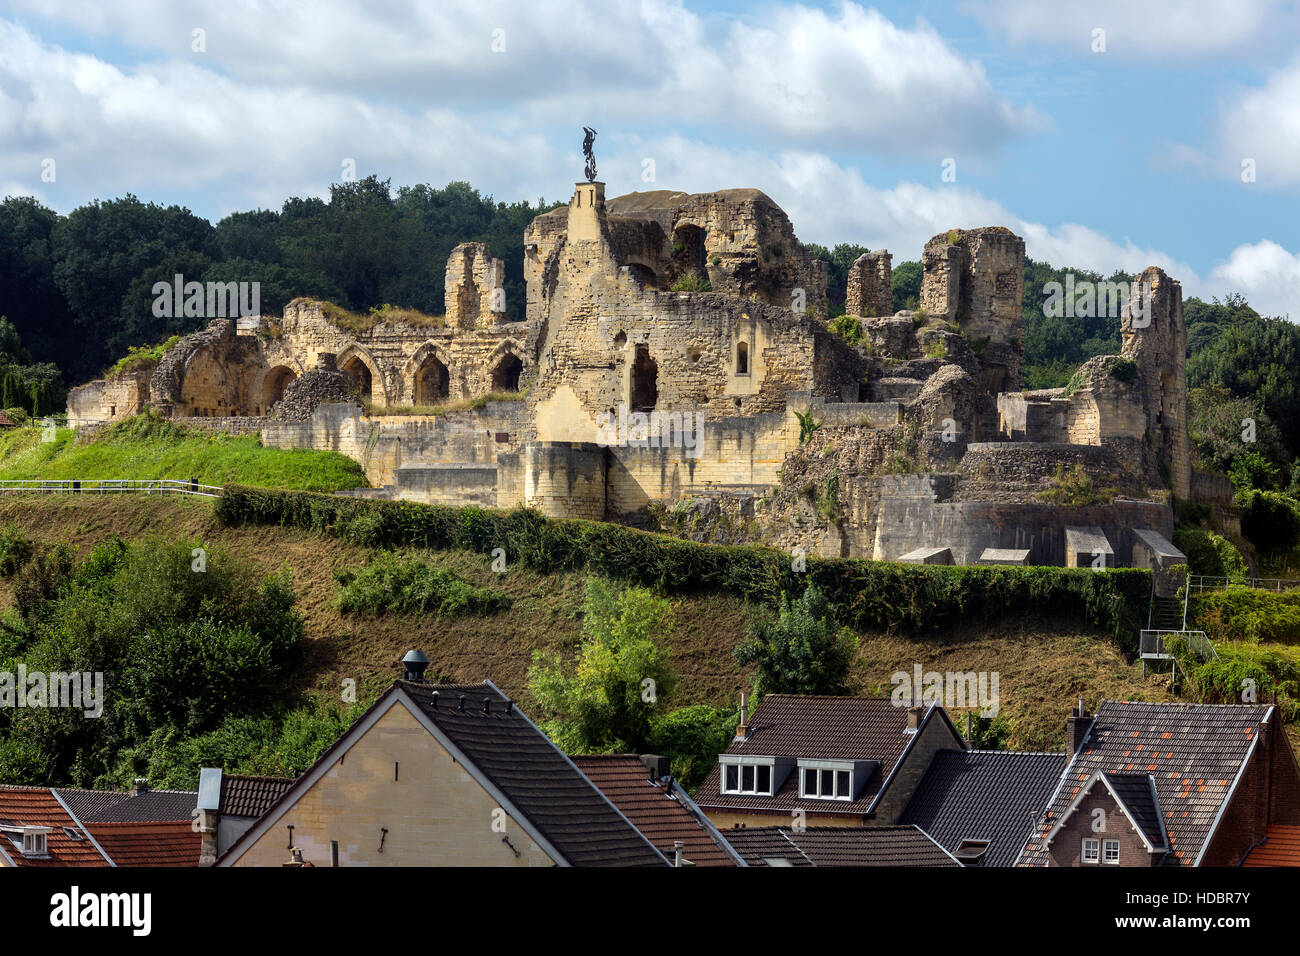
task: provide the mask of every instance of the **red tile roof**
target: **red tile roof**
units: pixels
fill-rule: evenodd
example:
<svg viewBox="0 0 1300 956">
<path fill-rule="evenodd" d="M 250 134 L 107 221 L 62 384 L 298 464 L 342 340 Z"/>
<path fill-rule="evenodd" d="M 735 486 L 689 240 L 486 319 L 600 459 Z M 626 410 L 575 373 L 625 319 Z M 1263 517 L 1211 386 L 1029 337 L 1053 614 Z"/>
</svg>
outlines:
<svg viewBox="0 0 1300 956">
<path fill-rule="evenodd" d="M 88 829 L 113 862 L 120 867 L 197 867 L 199 863 L 201 835 L 187 822 L 131 822 L 119 821 L 87 824 Z"/>
<path fill-rule="evenodd" d="M 1300 867 L 1300 826 L 1269 825 L 1267 829 L 1265 842 L 1253 849 L 1241 864 L 1246 867 Z"/>
<path fill-rule="evenodd" d="M 669 795 L 662 781 L 651 779 L 648 769 L 638 755 L 586 755 L 571 757 L 579 768 L 654 845 L 671 860 L 674 854 L 674 842 L 683 841 L 685 858 L 698 866 L 736 866 L 736 862 L 715 840 L 710 829 L 701 823 L 684 801 Z"/>
<path fill-rule="evenodd" d="M 39 826 L 52 828 L 47 837 L 48 858 L 25 858 L 20 849 L 5 835 L 0 837 L 0 849 L 17 866 L 56 867 L 106 867 L 110 864 L 84 833 L 48 788 L 0 785 L 0 823 L 21 826 Z"/>
</svg>

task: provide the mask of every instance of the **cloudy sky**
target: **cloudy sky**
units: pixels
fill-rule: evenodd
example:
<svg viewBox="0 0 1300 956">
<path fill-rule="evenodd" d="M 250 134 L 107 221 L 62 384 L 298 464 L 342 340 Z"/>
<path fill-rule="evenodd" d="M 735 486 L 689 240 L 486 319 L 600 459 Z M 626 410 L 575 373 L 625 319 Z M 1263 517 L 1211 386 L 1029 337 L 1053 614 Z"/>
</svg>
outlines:
<svg viewBox="0 0 1300 956">
<path fill-rule="evenodd" d="M 1300 10 L 1283 0 L 921 0 L 880 4 L 727 2 L 720 0 L 378 0 L 292 3 L 275 0 L 0 0 L 0 194 L 30 194 L 63 212 L 92 199 L 134 193 L 143 199 L 184 205 L 213 220 L 235 210 L 279 206 L 288 195 L 326 195 L 347 163 L 398 184 L 465 180 L 499 199 L 566 199 L 582 171 L 581 126 L 596 127 L 599 172 L 610 196 L 642 189 L 762 188 L 787 210 L 801 239 L 829 245 L 850 241 L 916 259 L 926 238 L 949 228 L 1003 223 L 1025 237 L 1031 257 L 1106 272 L 1161 265 L 1201 297 L 1242 291 L 1260 311 L 1300 318 Z"/>
</svg>

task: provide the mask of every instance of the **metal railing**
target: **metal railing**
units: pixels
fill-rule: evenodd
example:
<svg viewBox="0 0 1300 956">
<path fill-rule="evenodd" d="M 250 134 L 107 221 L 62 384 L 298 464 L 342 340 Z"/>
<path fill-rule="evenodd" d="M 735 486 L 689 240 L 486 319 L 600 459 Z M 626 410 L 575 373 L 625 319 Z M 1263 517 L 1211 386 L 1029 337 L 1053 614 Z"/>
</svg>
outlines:
<svg viewBox="0 0 1300 956">
<path fill-rule="evenodd" d="M 1217 654 L 1205 631 L 1164 629 L 1143 629 L 1139 635 L 1139 653 L 1142 658 L 1166 660 L 1173 657 L 1166 646 L 1166 638 L 1171 635 L 1179 637 L 1185 641 L 1189 650 L 1203 660 L 1217 659 Z"/>
<path fill-rule="evenodd" d="M 25 494 L 179 494 L 206 497 L 221 497 L 222 487 L 201 484 L 196 481 L 172 479 L 81 479 L 51 480 L 34 479 L 30 480 L 0 480 L 0 495 Z"/>
</svg>

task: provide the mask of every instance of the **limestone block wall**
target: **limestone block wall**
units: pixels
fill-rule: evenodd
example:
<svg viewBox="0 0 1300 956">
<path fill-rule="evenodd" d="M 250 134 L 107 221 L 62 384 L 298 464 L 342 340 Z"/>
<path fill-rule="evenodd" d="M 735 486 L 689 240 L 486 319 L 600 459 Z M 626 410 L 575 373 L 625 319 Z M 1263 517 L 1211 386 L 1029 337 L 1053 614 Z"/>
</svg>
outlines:
<svg viewBox="0 0 1300 956">
<path fill-rule="evenodd" d="M 494 465 L 499 452 L 516 450 L 520 440 L 523 409 L 522 401 L 488 402 L 483 408 L 451 411 L 439 416 L 365 416 L 359 406 L 343 404 L 319 405 L 308 422 L 267 421 L 262 431 L 262 444 L 272 447 L 335 450 L 360 462 L 371 485 L 378 487 L 394 484 L 401 467 L 438 464 L 465 464 Z"/>
<path fill-rule="evenodd" d="M 1114 503 L 1082 506 L 1060 506 L 1044 503 L 981 501 L 938 501 L 921 496 L 899 497 L 881 495 L 876 517 L 873 559 L 891 561 L 919 547 L 951 547 L 956 564 L 975 564 L 986 548 L 1029 549 L 1031 565 L 1065 565 L 1065 527 L 1101 527 L 1119 559 L 1126 562 L 1134 547 L 1133 528 L 1150 528 L 1170 538 L 1174 530 L 1172 509 L 1163 503 L 1117 499 Z"/>
<path fill-rule="evenodd" d="M 137 414 L 147 407 L 149 395 L 148 384 L 153 368 L 148 367 L 104 379 L 96 380 L 69 391 L 67 401 L 68 427 L 76 428 L 95 423 L 108 422 Z"/>
<path fill-rule="evenodd" d="M 1186 330 L 1183 314 L 1181 285 L 1155 266 L 1134 277 L 1131 297 L 1121 316 L 1121 354 L 1136 362 L 1145 391 L 1146 422 L 1160 456 L 1168 465 L 1174 495 L 1186 500 L 1191 494 L 1191 452 L 1186 417 Z"/>
<path fill-rule="evenodd" d="M 886 250 L 866 252 L 856 259 L 849 269 L 847 281 L 846 314 L 853 316 L 888 316 L 893 314 L 892 275 L 892 257 Z"/>
<path fill-rule="evenodd" d="M 445 314 L 448 326 L 458 329 L 490 327 L 500 323 L 504 310 L 504 283 L 505 273 L 503 260 L 492 257 L 488 243 L 468 242 L 455 246 L 448 258 L 445 277 Z"/>
<path fill-rule="evenodd" d="M 605 512 L 605 491 L 606 457 L 604 448 L 591 443 L 535 442 L 524 445 L 519 451 L 522 467 L 523 505 L 537 509 L 548 516 L 602 520 Z"/>
<path fill-rule="evenodd" d="M 497 507 L 497 466 L 485 464 L 433 464 L 397 468 L 394 484 L 395 496 L 402 499 L 449 506 L 461 506 L 474 505 L 493 508 Z"/>
</svg>

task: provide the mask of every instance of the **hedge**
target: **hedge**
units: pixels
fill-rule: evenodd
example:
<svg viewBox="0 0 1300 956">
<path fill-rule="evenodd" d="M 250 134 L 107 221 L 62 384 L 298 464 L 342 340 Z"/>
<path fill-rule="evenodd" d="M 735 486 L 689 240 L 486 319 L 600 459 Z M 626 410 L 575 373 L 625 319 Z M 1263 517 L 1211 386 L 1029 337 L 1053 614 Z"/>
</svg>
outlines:
<svg viewBox="0 0 1300 956">
<path fill-rule="evenodd" d="M 843 610 L 843 620 L 859 630 L 896 629 L 914 632 L 935 631 L 974 621 L 989 623 L 1008 618 L 1071 618 L 1110 632 L 1126 652 L 1136 651 L 1136 631 L 1146 623 L 1152 584 L 1150 571 L 1137 569 L 1094 570 L 1040 567 L 908 565 L 859 559 L 807 558 L 806 573 L 793 571 L 790 554 L 766 547 L 702 544 L 614 524 L 574 519 L 551 519 L 529 509 L 501 511 L 472 507 L 461 508 L 229 485 L 217 503 L 216 513 L 223 524 L 279 525 L 328 534 L 368 547 L 456 548 L 485 554 L 502 547 L 509 565 L 520 564 L 541 572 L 586 571 L 665 591 L 718 590 L 774 605 L 783 591 L 798 595 L 811 579 Z"/>
</svg>

